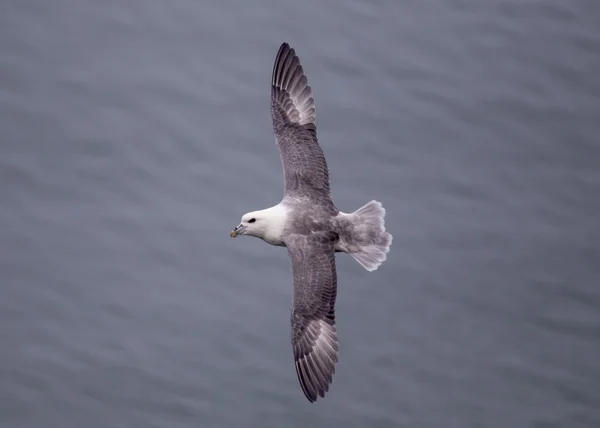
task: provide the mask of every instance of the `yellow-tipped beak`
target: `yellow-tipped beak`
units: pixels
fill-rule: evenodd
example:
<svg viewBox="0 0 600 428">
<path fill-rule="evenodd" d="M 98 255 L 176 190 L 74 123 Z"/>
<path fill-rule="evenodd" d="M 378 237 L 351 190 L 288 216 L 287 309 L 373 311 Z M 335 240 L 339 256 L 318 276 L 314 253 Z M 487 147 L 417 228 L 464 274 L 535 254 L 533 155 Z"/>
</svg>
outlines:
<svg viewBox="0 0 600 428">
<path fill-rule="evenodd" d="M 237 237 L 239 235 L 243 235 L 247 228 L 248 227 L 240 223 L 240 225 L 233 228 L 234 229 L 230 231 L 230 237 L 233 238 Z"/>
</svg>

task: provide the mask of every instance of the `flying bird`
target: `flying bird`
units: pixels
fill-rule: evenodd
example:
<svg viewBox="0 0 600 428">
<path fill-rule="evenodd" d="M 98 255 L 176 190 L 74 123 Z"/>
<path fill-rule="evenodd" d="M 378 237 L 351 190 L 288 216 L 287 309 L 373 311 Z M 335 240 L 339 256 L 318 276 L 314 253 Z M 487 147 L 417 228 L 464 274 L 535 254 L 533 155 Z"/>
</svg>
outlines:
<svg viewBox="0 0 600 428">
<path fill-rule="evenodd" d="M 350 214 L 342 212 L 335 206 L 331 195 L 329 174 L 326 159 L 317 139 L 315 104 L 312 91 L 295 50 L 283 42 L 276 56 L 272 73 L 271 92 L 271 109 L 273 128 L 284 172 L 284 195 L 280 203 L 269 208 L 244 214 L 239 225 L 229 233 L 232 238 L 241 235 L 257 237 L 272 245 L 286 247 L 291 260 L 293 281 L 293 301 L 291 313 L 291 339 L 296 371 L 302 391 L 310 402 L 315 402 L 319 396 L 324 397 L 330 386 L 338 359 L 338 339 L 335 320 L 335 307 L 337 288 L 335 252 L 346 252 L 368 271 L 374 271 L 385 261 L 392 242 L 392 235 L 385 230 L 385 210 L 380 202 L 373 200 Z"/>
</svg>

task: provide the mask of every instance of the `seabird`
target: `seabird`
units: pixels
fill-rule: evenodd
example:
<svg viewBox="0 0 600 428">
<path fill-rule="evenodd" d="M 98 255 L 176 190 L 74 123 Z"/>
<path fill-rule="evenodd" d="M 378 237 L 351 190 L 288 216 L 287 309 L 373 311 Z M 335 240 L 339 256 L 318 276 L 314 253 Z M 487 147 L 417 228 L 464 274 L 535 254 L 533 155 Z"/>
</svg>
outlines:
<svg viewBox="0 0 600 428">
<path fill-rule="evenodd" d="M 332 200 L 327 162 L 317 138 L 313 93 L 295 50 L 283 42 L 276 56 L 272 73 L 271 98 L 271 110 L 273 126 L 284 172 L 284 196 L 280 203 L 272 207 L 243 215 L 240 224 L 229 233 L 232 238 L 241 235 L 257 237 L 272 245 L 286 247 L 291 260 L 293 280 L 293 301 L 291 313 L 291 338 L 296 371 L 302 391 L 310 402 L 315 402 L 319 396 L 324 397 L 330 386 L 338 358 L 338 340 L 335 322 L 335 306 L 337 287 L 335 252 L 347 252 L 362 266 L 369 271 L 375 270 L 385 261 L 392 242 L 392 235 L 385 231 L 385 210 L 380 202 L 373 200 L 352 213 L 340 212 Z"/>
</svg>

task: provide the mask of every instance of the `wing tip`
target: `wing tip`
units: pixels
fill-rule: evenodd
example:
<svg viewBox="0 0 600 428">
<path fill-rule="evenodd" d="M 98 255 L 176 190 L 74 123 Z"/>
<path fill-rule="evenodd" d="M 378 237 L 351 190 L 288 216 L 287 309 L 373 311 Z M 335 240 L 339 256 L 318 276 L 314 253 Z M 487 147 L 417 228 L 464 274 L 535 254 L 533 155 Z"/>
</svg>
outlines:
<svg viewBox="0 0 600 428">
<path fill-rule="evenodd" d="M 301 353 L 296 348 L 295 357 L 295 365 L 297 376 L 303 392 L 306 397 L 311 403 L 316 401 L 319 397 L 324 398 L 330 387 L 332 385 L 338 361 L 338 341 L 335 326 L 320 320 L 319 323 L 320 328 L 310 350 L 308 349 Z M 326 324 L 327 328 L 323 329 Z"/>
<path fill-rule="evenodd" d="M 299 59 L 294 49 L 286 42 L 283 42 L 280 47 L 275 58 L 272 76 L 272 85 L 281 89 L 287 90 L 287 84 L 291 74 L 296 71 L 296 70 L 300 64 Z M 294 64 L 294 59 L 296 60 Z"/>
<path fill-rule="evenodd" d="M 293 111 L 286 109 L 285 113 L 291 121 L 304 125 L 315 124 L 316 112 L 314 98 L 312 90 L 298 56 L 293 48 L 285 40 L 280 46 L 274 61 L 271 80 L 272 92 L 280 104 L 286 98 L 291 99 L 293 106 Z"/>
<path fill-rule="evenodd" d="M 305 396 L 310 403 L 315 403 L 319 398 L 324 398 L 330 387 L 333 382 L 333 376 L 335 372 L 334 368 L 327 377 L 324 382 L 320 381 L 317 378 L 313 379 L 310 373 L 309 367 L 310 363 L 305 359 L 303 358 L 295 362 L 296 370 L 301 388 Z"/>
</svg>

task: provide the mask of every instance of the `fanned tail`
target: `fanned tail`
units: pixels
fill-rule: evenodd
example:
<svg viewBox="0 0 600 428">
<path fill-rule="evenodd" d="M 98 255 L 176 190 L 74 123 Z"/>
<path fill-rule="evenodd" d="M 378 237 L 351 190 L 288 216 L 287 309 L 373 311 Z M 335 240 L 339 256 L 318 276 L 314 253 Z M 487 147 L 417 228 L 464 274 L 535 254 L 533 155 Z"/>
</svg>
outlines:
<svg viewBox="0 0 600 428">
<path fill-rule="evenodd" d="M 375 271 L 386 259 L 393 239 L 392 235 L 385 230 L 385 218 L 386 210 L 379 201 L 371 201 L 351 214 L 356 219 L 353 219 L 354 228 L 352 240 L 356 245 L 349 252 L 359 264 L 369 271 Z"/>
</svg>

